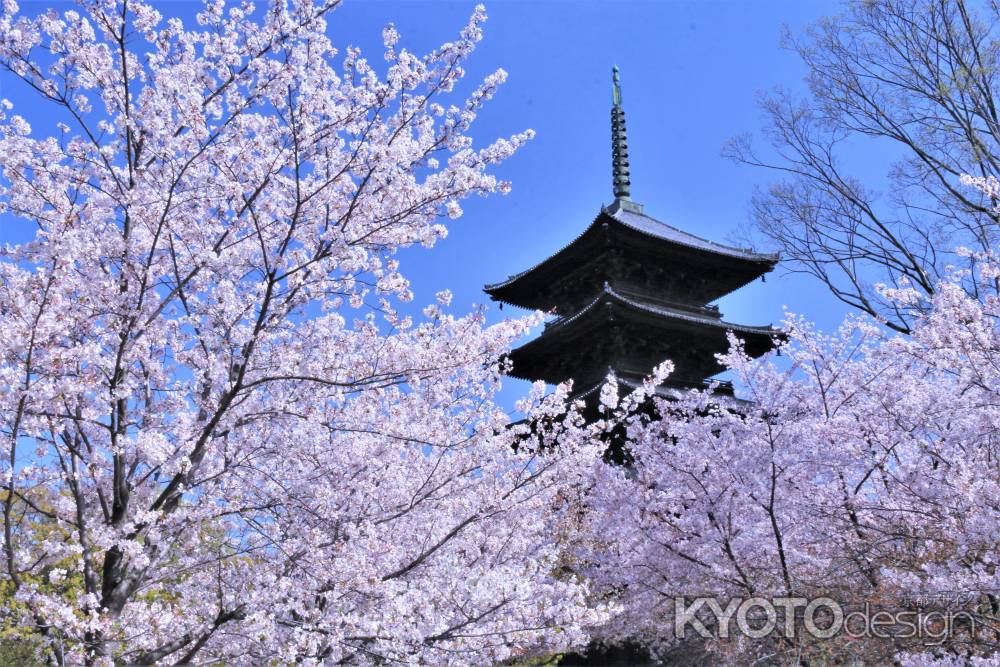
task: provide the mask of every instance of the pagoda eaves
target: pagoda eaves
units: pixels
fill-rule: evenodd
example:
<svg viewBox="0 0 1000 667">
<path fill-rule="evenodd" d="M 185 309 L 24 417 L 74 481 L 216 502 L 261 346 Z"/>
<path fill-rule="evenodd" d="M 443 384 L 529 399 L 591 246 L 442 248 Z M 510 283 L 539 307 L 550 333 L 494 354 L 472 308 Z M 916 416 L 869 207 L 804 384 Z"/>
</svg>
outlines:
<svg viewBox="0 0 1000 667">
<path fill-rule="evenodd" d="M 682 231 L 643 213 L 637 204 L 617 201 L 609 207 L 603 207 L 589 226 L 571 242 L 538 264 L 499 283 L 488 285 L 483 289 L 493 300 L 532 309 L 548 310 L 554 302 L 579 308 L 584 303 L 573 303 L 574 296 L 565 294 L 565 284 L 572 283 L 590 298 L 608 280 L 617 284 L 640 283 L 646 289 L 662 294 L 673 294 L 679 299 L 709 302 L 720 298 L 771 271 L 778 260 L 778 255 L 725 246 Z"/>
</svg>

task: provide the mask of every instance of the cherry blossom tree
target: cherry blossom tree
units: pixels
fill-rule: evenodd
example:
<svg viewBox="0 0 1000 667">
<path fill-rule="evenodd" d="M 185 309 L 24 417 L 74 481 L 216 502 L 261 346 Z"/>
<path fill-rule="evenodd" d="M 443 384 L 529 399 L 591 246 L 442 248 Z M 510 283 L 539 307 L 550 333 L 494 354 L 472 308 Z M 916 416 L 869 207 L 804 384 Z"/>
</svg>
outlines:
<svg viewBox="0 0 1000 667">
<path fill-rule="evenodd" d="M 776 179 L 756 193 L 750 203 L 753 228 L 781 253 L 788 268 L 814 276 L 848 307 L 884 319 L 886 325 L 904 333 L 911 328 L 912 315 L 928 304 L 928 299 L 904 304 L 883 297 L 874 284 L 899 285 L 903 280 L 929 298 L 951 265 L 964 265 L 975 258 L 953 254 L 959 244 L 984 252 L 998 241 L 993 201 L 961 185 L 961 173 L 1000 176 L 1000 125 L 996 123 L 998 51 L 993 47 L 1000 32 L 1000 4 L 966 0 L 846 0 L 834 15 L 826 17 L 797 34 L 784 30 L 782 45 L 798 55 L 805 69 L 806 94 L 801 96 L 779 88 L 758 97 L 764 122 L 761 143 L 744 134 L 729 141 L 724 152 L 739 163 L 767 169 Z M 1000 287 L 971 281 L 966 286 L 972 294 Z M 853 164 L 866 164 L 863 178 Z M 873 169 L 885 176 L 876 183 Z"/>
<path fill-rule="evenodd" d="M 726 402 L 707 392 L 693 392 L 677 401 L 659 404 L 662 420 L 634 420 L 628 430 L 634 465 L 628 469 L 598 466 L 575 564 L 607 595 L 621 601 L 621 610 L 603 630 L 606 641 L 637 640 L 663 653 L 702 638 L 675 634 L 679 598 L 714 596 L 724 611 L 730 599 L 829 597 L 841 605 L 845 614 L 865 607 L 898 611 L 958 619 L 944 638 L 891 632 L 817 637 L 800 628 L 793 638 L 774 633 L 758 640 L 742 632 L 706 643 L 719 662 L 739 665 L 758 658 L 770 664 L 825 664 L 834 660 L 867 664 L 995 664 L 1000 645 L 997 525 L 1000 521 L 1000 300 L 991 294 L 975 300 L 965 288 L 969 280 L 993 281 L 1000 273 L 1000 264 L 987 252 L 970 259 L 980 268 L 974 277 L 960 271 L 937 287 L 931 308 L 917 321 L 910 337 L 893 335 L 877 322 L 853 316 L 833 335 L 822 335 L 799 317 L 786 320 L 789 340 L 781 346 L 784 359 L 749 360 L 737 341 L 724 360 L 743 384 L 745 401 Z M 884 290 L 884 297 L 902 305 L 922 297 L 915 289 Z M 701 617 L 718 638 L 717 614 Z M 987 192 L 999 185 L 980 183 Z"/>
<path fill-rule="evenodd" d="M 398 311 L 412 296 L 393 253 L 414 243 L 431 246 L 446 233 L 441 216 L 459 217 L 462 197 L 508 190 L 489 170 L 532 136 L 528 131 L 476 149 L 468 126 L 506 77 L 499 69 L 461 102 L 448 101 L 480 36 L 485 13 L 478 7 L 457 39 L 422 57 L 405 50 L 391 25 L 384 32 L 384 77 L 354 47 L 338 51 L 325 34 L 336 0 L 275 0 L 264 7 L 209 0 L 191 27 L 139 0 L 85 0 L 75 9 L 27 15 L 5 0 L 0 18 L 0 65 L 47 105 L 28 122 L 7 99 L 0 110 L 0 215 L 34 227 L 31 241 L 3 248 L 0 264 L 0 426 L 2 437 L 4 620 L 32 633 L 50 663 L 373 663 L 478 664 L 581 645 L 605 613 L 587 599 L 587 583 L 561 569 L 558 536 L 602 448 L 598 436 L 609 424 L 588 425 L 565 404 L 566 387 L 545 398 L 541 387 L 518 405 L 529 421 L 516 425 L 492 400 L 501 379 L 501 355 L 537 318 L 486 326 L 481 313 L 449 315 L 447 292 L 415 318 Z"/>
</svg>

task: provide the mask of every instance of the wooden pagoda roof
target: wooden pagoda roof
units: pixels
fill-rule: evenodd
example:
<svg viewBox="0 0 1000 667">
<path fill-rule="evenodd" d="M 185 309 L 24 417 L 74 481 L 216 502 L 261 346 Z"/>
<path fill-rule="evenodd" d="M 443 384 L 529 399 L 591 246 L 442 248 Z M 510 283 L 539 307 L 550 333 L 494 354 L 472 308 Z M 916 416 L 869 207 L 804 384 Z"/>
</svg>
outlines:
<svg viewBox="0 0 1000 667">
<path fill-rule="evenodd" d="M 651 257 L 659 257 L 664 264 L 675 265 L 680 257 L 693 273 L 711 271 L 713 277 L 705 301 L 713 300 L 731 292 L 772 270 L 780 255 L 722 245 L 683 231 L 645 214 L 641 206 L 632 202 L 617 200 L 611 206 L 602 208 L 590 225 L 571 242 L 534 266 L 501 282 L 485 286 L 484 290 L 494 300 L 530 308 L 548 309 L 561 300 L 553 296 L 554 286 L 599 254 L 613 249 L 621 253 L 623 263 L 646 261 Z"/>
<path fill-rule="evenodd" d="M 778 261 L 780 255 L 769 253 L 758 253 L 750 249 L 732 247 L 711 241 L 686 232 L 645 214 L 642 205 L 617 200 L 609 207 L 603 208 L 602 211 L 618 222 L 657 239 L 666 241 L 700 251 L 717 255 L 723 257 L 755 263 L 768 263 L 772 265 Z"/>
</svg>

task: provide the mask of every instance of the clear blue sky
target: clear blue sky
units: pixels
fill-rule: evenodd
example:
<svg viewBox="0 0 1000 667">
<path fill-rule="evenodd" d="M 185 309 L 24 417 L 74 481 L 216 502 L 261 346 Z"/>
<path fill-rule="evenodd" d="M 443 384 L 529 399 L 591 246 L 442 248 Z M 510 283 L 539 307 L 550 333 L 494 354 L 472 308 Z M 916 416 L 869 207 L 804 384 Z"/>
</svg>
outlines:
<svg viewBox="0 0 1000 667">
<path fill-rule="evenodd" d="M 749 202 L 755 186 L 764 187 L 775 177 L 770 173 L 733 164 L 719 155 L 727 138 L 746 131 L 759 135 L 762 121 L 755 102 L 758 92 L 780 86 L 805 93 L 804 68 L 797 55 L 779 47 L 782 25 L 796 32 L 842 8 L 836 1 L 707 1 L 685 2 L 489 2 L 485 37 L 470 66 L 470 78 L 478 78 L 499 65 L 509 72 L 509 81 L 478 120 L 473 134 L 485 140 L 530 126 L 538 136 L 499 171 L 514 184 L 509 196 L 465 203 L 466 215 L 452 226 L 450 236 L 432 251 L 404 252 L 403 269 L 414 283 L 417 304 L 429 301 L 435 291 L 446 287 L 454 291 L 457 310 L 486 300 L 480 287 L 532 266 L 574 238 L 612 198 L 610 170 L 610 71 L 613 64 L 620 66 L 628 125 L 633 196 L 655 218 L 723 243 L 748 221 Z M 377 2 L 347 2 L 332 22 L 336 36 L 374 50 L 381 25 L 390 19 L 413 47 L 430 48 L 457 28 L 474 6 L 474 2 Z M 806 276 L 778 271 L 719 302 L 726 319 L 752 324 L 778 323 L 784 308 L 803 314 L 828 331 L 839 324 L 847 310 L 820 285 Z M 524 391 L 526 383 L 510 379 L 503 393 L 508 399 Z M 489 317 L 498 318 L 520 312 L 509 308 L 500 313 L 494 303 Z"/>
<path fill-rule="evenodd" d="M 469 88 L 498 66 L 508 70 L 510 80 L 479 117 L 472 134 L 482 143 L 532 127 L 538 136 L 497 172 L 515 186 L 508 196 L 465 202 L 466 215 L 451 226 L 450 236 L 433 250 L 413 249 L 402 253 L 402 269 L 415 286 L 415 307 L 432 301 L 434 292 L 447 287 L 455 293 L 454 308 L 459 313 L 487 299 L 480 288 L 537 263 L 580 233 L 603 205 L 611 202 L 609 109 L 611 66 L 621 67 L 632 167 L 632 195 L 655 218 L 723 243 L 748 219 L 749 201 L 755 186 L 767 186 L 773 174 L 732 164 L 719 155 L 727 138 L 748 131 L 759 135 L 761 119 L 755 103 L 757 92 L 779 86 L 804 93 L 804 68 L 796 55 L 779 47 L 782 24 L 799 34 L 811 22 L 840 11 L 839 3 L 822 0 L 607 2 L 495 0 L 486 4 L 489 16 L 484 39 L 469 65 Z M 405 47 L 420 54 L 454 38 L 476 3 L 439 0 L 348 0 L 329 19 L 335 45 L 359 45 L 375 64 L 381 63 L 381 28 L 395 22 Z M 756 325 L 780 321 L 784 305 L 830 330 L 847 311 L 820 286 L 802 275 L 785 275 L 780 270 L 719 303 L 727 319 Z M 198 4 L 184 0 L 156 3 L 164 14 L 191 18 Z M 24 92 L 8 75 L 0 74 L 0 94 L 20 102 Z M 9 220 L 0 220 L 0 242 L 21 240 Z M 68 9 L 69 2 L 21 2 L 28 12 L 51 6 Z M 54 131 L 19 104 L 38 134 Z M 518 380 L 503 392 L 510 397 L 525 389 Z M 516 314 L 517 310 L 500 311 L 493 305 L 490 319 Z"/>
</svg>

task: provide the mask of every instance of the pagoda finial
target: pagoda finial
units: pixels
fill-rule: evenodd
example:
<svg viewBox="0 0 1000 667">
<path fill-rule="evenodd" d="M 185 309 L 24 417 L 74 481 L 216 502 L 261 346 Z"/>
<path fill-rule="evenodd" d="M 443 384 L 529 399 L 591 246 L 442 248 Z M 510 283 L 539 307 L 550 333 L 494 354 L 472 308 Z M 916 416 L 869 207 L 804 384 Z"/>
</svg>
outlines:
<svg viewBox="0 0 1000 667">
<path fill-rule="evenodd" d="M 622 106 L 622 97 L 620 83 L 619 70 L 616 64 L 613 68 L 613 106 L 611 111 L 612 133 L 613 189 L 616 200 L 630 200 L 630 176 L 624 110 Z"/>
</svg>

